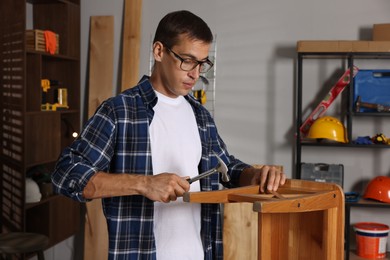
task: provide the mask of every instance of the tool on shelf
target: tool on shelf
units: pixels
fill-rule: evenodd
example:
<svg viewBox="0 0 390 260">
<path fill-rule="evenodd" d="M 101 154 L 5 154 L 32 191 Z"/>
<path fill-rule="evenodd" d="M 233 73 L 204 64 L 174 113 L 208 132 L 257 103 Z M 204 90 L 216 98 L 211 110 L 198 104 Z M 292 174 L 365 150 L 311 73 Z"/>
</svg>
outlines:
<svg viewBox="0 0 390 260">
<path fill-rule="evenodd" d="M 67 89 L 65 88 L 56 88 L 54 91 L 54 97 L 52 102 L 51 103 L 48 101 L 49 91 L 50 90 L 52 86 L 60 86 L 60 82 L 56 81 L 57 80 L 42 79 L 41 81 L 42 95 L 41 110 L 44 111 L 51 111 L 64 110 L 69 108 L 67 98 Z"/>
<path fill-rule="evenodd" d="M 304 122 L 300 127 L 300 131 L 302 135 L 302 137 L 305 137 L 308 133 L 311 126 L 315 120 L 322 116 L 337 97 L 345 88 L 350 82 L 351 78 L 350 79 L 351 74 L 350 69 L 347 69 L 337 82 L 330 90 L 326 96 L 325 97 L 314 110 Z M 358 71 L 358 69 L 355 65 L 352 72 L 352 76 L 355 77 Z"/>
<path fill-rule="evenodd" d="M 390 106 L 385 106 L 387 105 L 373 103 L 363 102 L 362 103 L 361 98 L 362 97 L 358 96 L 356 101 L 355 104 L 355 111 L 357 112 L 361 112 L 361 108 L 366 108 L 373 109 L 378 112 L 390 112 Z"/>
<path fill-rule="evenodd" d="M 209 80 L 205 77 L 201 75 L 199 78 L 201 79 L 199 80 L 198 80 L 192 91 L 193 92 L 193 96 L 203 105 L 207 102 L 207 98 L 206 94 L 209 83 Z"/>
</svg>

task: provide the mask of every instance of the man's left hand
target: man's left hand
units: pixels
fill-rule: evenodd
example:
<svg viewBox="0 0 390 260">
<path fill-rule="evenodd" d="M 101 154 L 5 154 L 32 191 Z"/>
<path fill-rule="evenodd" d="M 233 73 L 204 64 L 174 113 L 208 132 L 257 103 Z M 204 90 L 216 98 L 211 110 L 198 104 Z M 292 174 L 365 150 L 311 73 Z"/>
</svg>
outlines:
<svg viewBox="0 0 390 260">
<path fill-rule="evenodd" d="M 286 175 L 281 171 L 279 167 L 273 166 L 265 165 L 260 168 L 251 167 L 245 169 L 242 173 L 240 177 L 240 186 L 253 185 L 260 184 L 260 192 L 265 192 L 266 189 L 270 191 L 276 191 L 279 187 L 285 183 L 286 179 Z"/>
</svg>

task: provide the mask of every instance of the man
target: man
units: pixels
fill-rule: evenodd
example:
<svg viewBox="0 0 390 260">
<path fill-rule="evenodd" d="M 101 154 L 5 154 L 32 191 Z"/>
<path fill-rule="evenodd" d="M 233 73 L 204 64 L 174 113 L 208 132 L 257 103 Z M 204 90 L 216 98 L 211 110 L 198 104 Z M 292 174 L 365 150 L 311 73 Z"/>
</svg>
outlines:
<svg viewBox="0 0 390 260">
<path fill-rule="evenodd" d="M 219 189 L 220 177 L 216 174 L 190 184 L 187 179 L 216 166 L 217 162 L 216 153 L 226 163 L 231 180 L 230 185 L 238 186 L 259 183 L 262 189 L 275 190 L 285 182 L 286 176 L 273 167 L 265 166 L 261 170 L 253 168 L 230 155 L 218 133 L 214 121 L 206 109 L 189 94 L 201 74 L 207 72 L 213 65 L 208 58 L 209 48 L 213 39 L 211 31 L 205 22 L 197 16 L 187 11 L 180 11 L 167 14 L 159 23 L 153 45 L 154 67 L 150 77 L 144 76 L 137 86 L 103 102 L 94 115 L 87 123 L 79 138 L 62 153 L 52 177 L 56 191 L 81 202 L 96 198 L 103 198 L 103 208 L 107 221 L 109 236 L 109 259 L 197 259 L 222 259 L 221 214 L 218 204 L 199 204 L 185 203 L 180 199 L 185 191 L 206 191 Z"/>
</svg>

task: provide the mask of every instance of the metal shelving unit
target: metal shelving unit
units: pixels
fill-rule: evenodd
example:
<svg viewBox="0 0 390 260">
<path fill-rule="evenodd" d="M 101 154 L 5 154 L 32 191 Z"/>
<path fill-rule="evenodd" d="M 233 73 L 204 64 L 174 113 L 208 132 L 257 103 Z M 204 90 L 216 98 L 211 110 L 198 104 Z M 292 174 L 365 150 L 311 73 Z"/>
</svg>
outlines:
<svg viewBox="0 0 390 260">
<path fill-rule="evenodd" d="M 370 113 L 354 112 L 354 105 L 353 84 L 352 69 L 357 59 L 390 59 L 390 51 L 380 51 L 376 52 L 371 49 L 368 51 L 338 51 L 334 52 L 320 51 L 313 51 L 313 47 L 310 51 L 300 50 L 298 47 L 297 66 L 296 103 L 296 117 L 295 170 L 295 177 L 300 179 L 301 173 L 302 153 L 303 147 L 310 149 L 310 147 L 322 147 L 325 149 L 376 149 L 390 149 L 390 145 L 358 145 L 352 143 L 353 123 L 354 118 L 361 117 L 389 117 L 390 113 Z M 351 82 L 344 91 L 347 95 L 346 101 L 343 108 L 343 115 L 346 126 L 347 135 L 349 142 L 345 144 L 341 143 L 322 143 L 308 142 L 303 140 L 299 129 L 303 122 L 303 108 L 302 104 L 303 100 L 303 62 L 307 59 L 339 59 L 343 65 L 342 70 L 351 69 Z M 364 200 L 354 203 L 346 203 L 345 212 L 345 239 L 345 259 L 361 259 L 354 252 L 350 252 L 350 242 L 349 240 L 350 234 L 351 208 L 355 207 L 376 208 L 383 208 L 390 209 L 390 204 L 378 203 L 371 202 Z M 390 257 L 388 252 L 387 260 Z"/>
</svg>

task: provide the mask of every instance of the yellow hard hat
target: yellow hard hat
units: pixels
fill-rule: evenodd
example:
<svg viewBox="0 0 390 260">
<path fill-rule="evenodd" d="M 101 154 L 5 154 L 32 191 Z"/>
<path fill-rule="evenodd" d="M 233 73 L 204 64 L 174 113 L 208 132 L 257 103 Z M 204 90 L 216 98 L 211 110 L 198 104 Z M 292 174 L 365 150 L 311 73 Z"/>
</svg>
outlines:
<svg viewBox="0 0 390 260">
<path fill-rule="evenodd" d="M 307 136 L 308 138 L 319 139 L 327 139 L 343 143 L 347 143 L 348 141 L 345 135 L 345 128 L 343 124 L 337 119 L 333 117 L 329 116 L 323 116 L 325 117 L 321 117 L 314 121 L 314 122 L 310 128 Z"/>
</svg>

